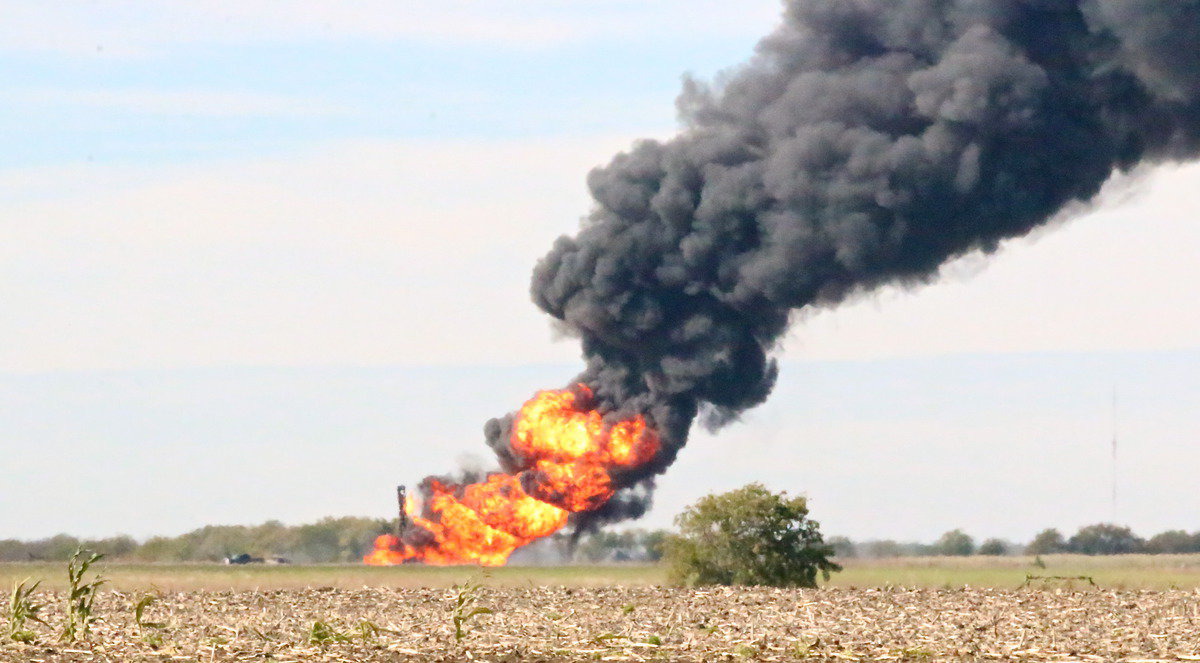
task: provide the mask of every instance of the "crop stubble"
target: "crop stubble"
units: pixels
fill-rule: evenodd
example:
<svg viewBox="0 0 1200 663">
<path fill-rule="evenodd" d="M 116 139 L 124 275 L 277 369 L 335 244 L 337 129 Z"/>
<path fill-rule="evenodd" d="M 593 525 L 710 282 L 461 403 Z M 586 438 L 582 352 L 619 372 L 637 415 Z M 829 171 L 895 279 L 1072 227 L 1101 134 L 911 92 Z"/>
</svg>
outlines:
<svg viewBox="0 0 1200 663">
<path fill-rule="evenodd" d="M 1016 590 L 976 589 L 851 589 L 791 590 L 740 588 L 689 589 L 645 587 L 553 588 L 479 588 L 478 603 L 496 612 L 475 618 L 463 642 L 456 642 L 450 618 L 455 589 L 383 588 L 170 593 L 162 595 L 146 612 L 146 619 L 165 623 L 164 629 L 138 628 L 131 613 L 137 595 L 109 592 L 102 596 L 96 610 L 103 618 L 89 641 L 70 645 L 54 642 L 53 633 L 43 627 L 40 645 L 4 644 L 0 656 L 5 661 L 127 660 L 325 660 L 329 661 L 458 660 L 525 661 L 571 659 L 600 660 L 928 660 L 956 659 L 1059 660 L 1200 660 L 1200 590 L 1155 591 L 1031 588 Z M 314 622 L 327 624 L 334 635 L 316 643 L 310 637 Z M 53 626 L 63 617 L 51 609 L 46 616 Z M 363 621 L 379 627 L 379 633 L 363 632 Z"/>
</svg>

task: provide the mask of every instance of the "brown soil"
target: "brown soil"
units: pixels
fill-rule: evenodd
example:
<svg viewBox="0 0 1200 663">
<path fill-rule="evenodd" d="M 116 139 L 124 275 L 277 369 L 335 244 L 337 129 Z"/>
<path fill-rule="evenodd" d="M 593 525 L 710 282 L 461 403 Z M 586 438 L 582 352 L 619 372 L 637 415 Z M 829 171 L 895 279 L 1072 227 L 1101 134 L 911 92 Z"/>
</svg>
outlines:
<svg viewBox="0 0 1200 663">
<path fill-rule="evenodd" d="M 68 645 L 56 641 L 55 628 L 63 617 L 53 608 L 62 598 L 41 593 L 40 600 L 54 602 L 45 614 L 51 627 L 37 625 L 38 645 L 0 644 L 0 660 L 10 661 L 211 661 L 402 661 L 685 660 L 982 660 L 1200 660 L 1200 591 L 1130 591 L 1030 588 L 1021 590 L 829 589 L 822 590 L 622 588 L 479 588 L 476 603 L 495 612 L 470 619 L 465 637 L 456 642 L 452 620 L 456 589 L 285 590 L 262 592 L 187 592 L 162 595 L 145 613 L 144 620 L 163 623 L 165 627 L 137 627 L 132 614 L 137 595 L 106 592 L 96 606 L 100 619 L 88 641 Z"/>
</svg>

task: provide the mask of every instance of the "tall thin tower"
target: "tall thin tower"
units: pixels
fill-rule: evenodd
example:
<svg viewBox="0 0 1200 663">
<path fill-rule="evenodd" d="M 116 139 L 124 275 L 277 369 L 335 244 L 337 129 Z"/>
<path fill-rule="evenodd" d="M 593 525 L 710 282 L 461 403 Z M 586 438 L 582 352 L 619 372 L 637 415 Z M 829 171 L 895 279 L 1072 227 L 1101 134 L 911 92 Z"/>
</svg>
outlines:
<svg viewBox="0 0 1200 663">
<path fill-rule="evenodd" d="M 1118 472 L 1117 468 L 1118 454 L 1118 399 L 1117 388 L 1114 384 L 1112 395 L 1112 428 L 1111 451 L 1111 522 L 1117 523 L 1118 491 Z"/>
</svg>

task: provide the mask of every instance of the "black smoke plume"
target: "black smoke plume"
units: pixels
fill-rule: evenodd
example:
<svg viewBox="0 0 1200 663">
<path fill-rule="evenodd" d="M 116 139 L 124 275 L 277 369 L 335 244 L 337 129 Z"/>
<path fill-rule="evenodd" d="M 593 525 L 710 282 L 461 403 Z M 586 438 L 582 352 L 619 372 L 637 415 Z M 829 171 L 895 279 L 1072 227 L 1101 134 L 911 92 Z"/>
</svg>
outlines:
<svg viewBox="0 0 1200 663">
<path fill-rule="evenodd" d="M 652 466 L 619 479 L 628 490 L 592 519 L 629 518 L 645 510 L 650 479 L 672 463 L 696 417 L 715 427 L 768 398 L 778 371 L 772 353 L 795 310 L 831 306 L 886 284 L 917 285 L 933 279 L 944 262 L 971 252 L 993 253 L 1003 240 L 1027 234 L 1072 203 L 1092 199 L 1112 174 L 1145 163 L 1195 158 L 1200 150 L 1200 0 L 787 0 L 781 26 L 758 45 L 753 60 L 709 84 L 688 80 L 678 102 L 683 130 L 667 142 L 644 140 L 588 176 L 595 206 L 575 237 L 561 237 L 533 273 L 532 299 L 581 340 L 586 368 L 576 381 L 588 384 L 607 413 L 646 415 L 662 436 L 664 449 Z M 486 435 L 509 469 L 522 464 L 507 451 L 508 418 L 489 422 Z"/>
</svg>

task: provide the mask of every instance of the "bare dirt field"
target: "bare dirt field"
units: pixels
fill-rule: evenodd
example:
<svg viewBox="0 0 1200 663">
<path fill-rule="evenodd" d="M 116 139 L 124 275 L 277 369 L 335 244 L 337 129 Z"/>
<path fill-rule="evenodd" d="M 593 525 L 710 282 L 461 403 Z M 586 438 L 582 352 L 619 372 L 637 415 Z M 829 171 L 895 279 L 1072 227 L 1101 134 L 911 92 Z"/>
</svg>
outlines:
<svg viewBox="0 0 1200 663">
<path fill-rule="evenodd" d="M 454 588 L 388 588 L 163 592 L 142 617 L 158 626 L 137 626 L 132 611 L 140 593 L 105 592 L 96 607 L 101 619 L 89 640 L 69 645 L 56 642 L 52 628 L 38 626 L 39 644 L 0 644 L 0 661 L 334 661 L 755 660 L 772 661 L 809 660 L 1200 660 L 1200 590 L 1095 590 L 1086 588 L 960 589 L 829 588 L 817 590 L 627 587 L 484 587 L 475 591 L 476 605 L 494 611 L 468 620 L 462 640 L 455 639 L 454 608 L 460 592 Z M 51 627 L 63 619 L 57 608 L 46 609 Z M 58 606 L 62 596 L 41 595 Z"/>
<path fill-rule="evenodd" d="M 484 572 L 472 567 L 259 566 L 107 564 L 98 569 L 108 579 L 96 605 L 98 623 L 89 639 L 71 644 L 59 642 L 66 568 L 60 563 L 0 564 L 0 581 L 5 588 L 28 576 L 45 581 L 34 597 L 49 625 L 32 625 L 38 643 L 27 645 L 9 641 L 7 624 L 0 614 L 0 661 L 335 661 L 752 660 L 775 661 L 802 660 L 1193 660 L 1200 661 L 1200 556 L 1134 556 L 1095 558 L 1064 555 L 1033 558 L 924 558 L 845 561 L 846 569 L 821 590 L 699 589 L 667 588 L 661 566 L 504 567 Z M 464 595 L 493 612 L 468 619 L 461 640 L 455 637 L 455 604 Z M 147 595 L 156 597 L 136 623 L 134 606 Z M 483 586 L 465 595 L 459 588 L 469 581 Z M 1085 581 L 1051 578 L 1086 576 Z"/>
</svg>

